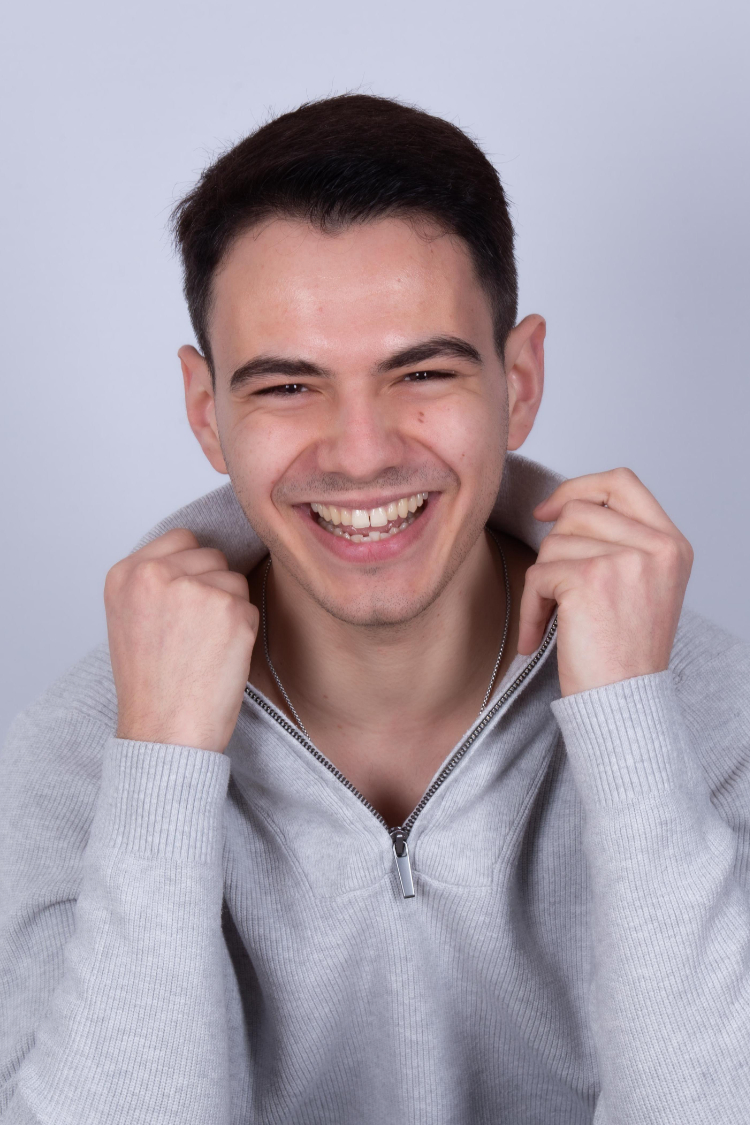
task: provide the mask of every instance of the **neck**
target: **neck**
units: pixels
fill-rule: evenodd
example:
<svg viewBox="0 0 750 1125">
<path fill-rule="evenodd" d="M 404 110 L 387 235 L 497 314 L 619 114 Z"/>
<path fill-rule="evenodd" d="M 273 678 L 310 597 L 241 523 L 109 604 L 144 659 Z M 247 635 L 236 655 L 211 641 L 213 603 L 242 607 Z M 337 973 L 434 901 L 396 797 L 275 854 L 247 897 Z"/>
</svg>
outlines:
<svg viewBox="0 0 750 1125">
<path fill-rule="evenodd" d="M 410 744 L 415 733 L 454 727 L 458 715 L 462 730 L 480 710 L 495 664 L 506 619 L 504 571 L 499 551 L 486 533 L 479 540 L 436 601 L 417 617 L 403 624 L 384 626 L 357 626 L 338 620 L 321 608 L 277 561 L 270 569 L 267 587 L 268 647 L 274 666 L 297 713 L 313 739 L 325 751 L 339 730 L 369 741 L 375 733 L 380 741 L 397 738 L 402 746 Z M 250 678 L 288 712 L 266 666 L 261 637 Z M 514 629 L 510 629 L 500 674 L 515 653 Z M 512 568 L 514 540 L 502 542 Z M 265 561 L 254 578 L 262 580 Z"/>
</svg>

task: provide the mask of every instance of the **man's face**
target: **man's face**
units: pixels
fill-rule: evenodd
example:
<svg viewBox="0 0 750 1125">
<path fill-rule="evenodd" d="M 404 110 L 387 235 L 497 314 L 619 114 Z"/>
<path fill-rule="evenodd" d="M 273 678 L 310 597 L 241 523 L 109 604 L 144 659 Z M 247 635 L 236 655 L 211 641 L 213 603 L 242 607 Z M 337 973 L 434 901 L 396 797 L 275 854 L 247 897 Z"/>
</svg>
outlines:
<svg viewBox="0 0 750 1125">
<path fill-rule="evenodd" d="M 305 223 L 277 218 L 239 237 L 215 277 L 209 330 L 215 366 L 214 420 L 224 462 L 245 515 L 271 551 L 276 566 L 283 567 L 316 602 L 338 618 L 358 625 L 408 622 L 434 601 L 477 544 L 500 485 L 508 428 L 508 384 L 495 348 L 490 304 L 475 275 L 467 249 L 453 237 L 397 219 L 385 219 L 326 235 Z"/>
</svg>

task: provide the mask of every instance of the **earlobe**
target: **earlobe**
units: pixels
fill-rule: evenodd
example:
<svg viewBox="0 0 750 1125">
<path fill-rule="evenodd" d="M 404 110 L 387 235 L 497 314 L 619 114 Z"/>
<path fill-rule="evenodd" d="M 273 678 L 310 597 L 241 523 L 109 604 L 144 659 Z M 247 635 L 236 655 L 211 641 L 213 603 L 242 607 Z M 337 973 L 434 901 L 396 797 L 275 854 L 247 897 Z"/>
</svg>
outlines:
<svg viewBox="0 0 750 1125">
<path fill-rule="evenodd" d="M 179 348 L 178 355 L 181 363 L 188 420 L 192 430 L 209 462 L 217 472 L 229 475 L 221 449 L 215 410 L 215 395 L 210 370 L 204 357 L 191 344 Z"/>
<path fill-rule="evenodd" d="M 532 429 L 541 401 L 544 382 L 544 340 L 546 332 L 546 324 L 543 318 L 537 314 L 531 314 L 522 320 L 509 335 L 505 353 L 508 390 L 508 434 L 507 449 L 514 450 L 519 449 Z"/>
</svg>

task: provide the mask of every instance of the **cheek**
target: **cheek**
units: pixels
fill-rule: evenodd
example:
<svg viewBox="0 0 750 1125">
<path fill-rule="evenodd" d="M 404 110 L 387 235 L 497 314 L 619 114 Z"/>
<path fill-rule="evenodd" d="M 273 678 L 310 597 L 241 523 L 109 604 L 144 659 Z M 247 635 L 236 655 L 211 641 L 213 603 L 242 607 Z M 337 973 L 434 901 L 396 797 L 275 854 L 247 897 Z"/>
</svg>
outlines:
<svg viewBox="0 0 750 1125">
<path fill-rule="evenodd" d="M 505 446 L 504 440 L 506 425 L 502 404 L 473 396 L 468 399 L 447 400 L 424 411 L 424 420 L 417 414 L 416 437 L 431 447 L 434 453 L 454 470 L 463 486 L 480 488 L 485 484 L 492 488 L 501 470 Z"/>
<path fill-rule="evenodd" d="M 290 416 L 280 417 L 259 412 L 236 422 L 228 432 L 224 454 L 235 491 L 241 494 L 246 512 L 263 512 L 273 506 L 272 495 L 274 488 L 309 445 L 309 428 L 301 419 Z"/>
</svg>

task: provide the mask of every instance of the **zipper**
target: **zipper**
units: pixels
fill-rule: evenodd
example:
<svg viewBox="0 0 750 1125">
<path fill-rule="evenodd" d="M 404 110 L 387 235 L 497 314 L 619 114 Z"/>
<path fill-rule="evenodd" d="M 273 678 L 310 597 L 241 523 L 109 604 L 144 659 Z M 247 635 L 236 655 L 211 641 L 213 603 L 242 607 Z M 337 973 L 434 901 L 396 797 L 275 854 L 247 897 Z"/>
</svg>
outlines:
<svg viewBox="0 0 750 1125">
<path fill-rule="evenodd" d="M 384 827 L 391 839 L 397 873 L 404 898 L 414 898 L 415 894 L 407 840 L 418 816 L 501 707 L 512 697 L 538 664 L 549 647 L 557 628 L 556 615 L 541 645 L 529 663 L 486 714 L 478 721 L 464 741 L 428 788 L 415 808 L 400 827 L 390 827 L 382 816 L 367 799 L 337 767 L 331 762 L 302 734 L 300 730 L 255 692 L 249 683 L 245 686 L 245 694 L 297 741 L 356 797 Z"/>
</svg>

